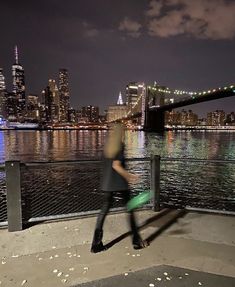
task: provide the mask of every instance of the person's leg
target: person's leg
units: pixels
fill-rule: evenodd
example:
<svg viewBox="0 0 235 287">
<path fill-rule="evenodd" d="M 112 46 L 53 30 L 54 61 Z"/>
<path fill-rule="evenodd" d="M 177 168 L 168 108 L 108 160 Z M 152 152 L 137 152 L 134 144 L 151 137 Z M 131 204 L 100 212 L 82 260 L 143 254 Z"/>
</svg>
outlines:
<svg viewBox="0 0 235 287">
<path fill-rule="evenodd" d="M 104 203 L 98 216 L 96 223 L 96 228 L 94 229 L 102 230 L 105 219 L 112 204 L 113 195 L 112 192 L 106 192 L 105 194 Z"/>
<path fill-rule="evenodd" d="M 112 199 L 113 197 L 112 192 L 106 192 L 105 195 L 104 203 L 98 216 L 97 220 L 94 234 L 91 248 L 91 252 L 96 253 L 101 251 L 105 249 L 102 242 L 103 232 L 103 226 L 105 219 L 106 215 L 107 215 L 110 208 L 112 204 Z"/>
<path fill-rule="evenodd" d="M 145 247 L 148 245 L 147 242 L 142 240 L 140 235 L 138 231 L 138 228 L 136 222 L 135 215 L 133 210 L 132 210 L 127 213 L 129 213 L 129 217 L 130 225 L 132 232 L 132 243 L 134 248 L 136 249 L 140 249 Z M 123 199 L 125 204 L 125 206 L 130 199 L 130 192 L 128 189 L 127 191 L 123 192 Z"/>
</svg>

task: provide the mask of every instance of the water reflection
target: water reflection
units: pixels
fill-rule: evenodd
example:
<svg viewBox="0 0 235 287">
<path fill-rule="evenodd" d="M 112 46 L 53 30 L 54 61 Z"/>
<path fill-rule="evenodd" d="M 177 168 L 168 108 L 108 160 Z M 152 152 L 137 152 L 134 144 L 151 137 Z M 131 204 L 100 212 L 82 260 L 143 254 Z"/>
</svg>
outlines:
<svg viewBox="0 0 235 287">
<path fill-rule="evenodd" d="M 235 164 L 214 164 L 205 162 L 173 161 L 162 161 L 161 166 L 161 202 L 180 207 L 187 205 L 205 208 L 234 210 L 235 170 Z M 0 161 L 10 160 L 33 161 L 51 161 L 101 158 L 103 148 L 107 133 L 106 131 L 0 131 Z M 137 158 L 148 157 L 156 153 L 162 157 L 214 159 L 235 159 L 235 133 L 228 132 L 170 131 L 162 135 L 154 133 L 145 133 L 141 131 L 126 131 L 126 149 L 128 158 Z M 84 193 L 84 198 L 90 194 L 87 190 L 94 191 L 93 197 L 99 196 L 96 189 L 99 184 L 100 170 L 96 167 L 89 167 L 79 164 L 67 164 L 62 166 L 45 168 L 41 163 L 37 170 L 27 170 L 21 179 L 28 180 L 27 185 L 38 183 L 38 188 L 24 188 L 29 192 L 36 190 L 35 200 L 45 193 L 45 202 L 50 200 L 55 209 L 59 206 L 54 194 L 61 193 L 60 200 L 69 200 L 68 210 L 73 208 L 74 198 Z M 141 178 L 140 185 L 135 188 L 149 188 L 150 168 L 149 161 L 135 161 L 128 164 L 131 171 L 138 173 Z M 30 193 L 25 193 L 26 199 L 30 198 Z M 80 183 L 79 194 L 77 188 Z"/>
<path fill-rule="evenodd" d="M 102 155 L 102 151 L 107 131 L 89 131 L 85 130 L 77 131 L 10 131 L 0 131 L 0 161 L 10 160 L 33 161 L 41 161 L 72 160 L 88 158 L 100 158 Z M 127 157 L 145 157 L 154 154 L 158 154 L 164 157 L 172 157 L 183 158 L 181 157 L 212 159 L 216 158 L 225 159 L 235 159 L 235 132 L 221 132 L 215 131 L 211 132 L 189 131 L 170 131 L 162 135 L 154 133 L 147 133 L 140 131 L 126 131 L 126 137 Z"/>
</svg>

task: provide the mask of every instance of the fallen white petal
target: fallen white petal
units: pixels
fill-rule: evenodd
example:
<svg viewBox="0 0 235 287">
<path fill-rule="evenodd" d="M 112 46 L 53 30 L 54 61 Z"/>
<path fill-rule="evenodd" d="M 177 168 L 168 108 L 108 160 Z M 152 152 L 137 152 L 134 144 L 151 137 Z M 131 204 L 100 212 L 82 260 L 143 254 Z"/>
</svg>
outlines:
<svg viewBox="0 0 235 287">
<path fill-rule="evenodd" d="M 129 274 L 127 273 L 123 274 L 126 276 Z"/>
<path fill-rule="evenodd" d="M 200 282 L 198 282 L 198 285 L 202 285 L 202 283 Z"/>
<path fill-rule="evenodd" d="M 168 277 L 167 277 L 166 278 L 168 281 L 172 279 Z"/>
<path fill-rule="evenodd" d="M 164 275 L 167 276 L 169 274 L 166 272 L 164 272 Z"/>
<path fill-rule="evenodd" d="M 12 258 L 16 258 L 20 256 L 18 255 L 12 255 Z"/>
<path fill-rule="evenodd" d="M 71 271 L 74 271 L 74 268 L 73 267 L 68 269 Z"/>
<path fill-rule="evenodd" d="M 54 257 L 58 258 L 60 256 L 56 254 Z"/>
<path fill-rule="evenodd" d="M 190 274 L 186 273 L 184 274 L 187 276 Z"/>
<path fill-rule="evenodd" d="M 69 274 L 66 274 L 65 276 L 66 278 L 69 277 Z"/>
<path fill-rule="evenodd" d="M 59 272 L 57 275 L 59 278 L 62 274 L 62 272 Z"/>
<path fill-rule="evenodd" d="M 62 283 L 66 283 L 67 281 L 67 279 L 62 279 L 62 281 L 61 279 Z"/>
<path fill-rule="evenodd" d="M 71 255 L 71 252 L 67 252 L 67 255 Z"/>
<path fill-rule="evenodd" d="M 151 284 L 150 282 L 149 287 L 154 287 L 155 286 L 152 282 Z"/>
<path fill-rule="evenodd" d="M 58 271 L 59 270 L 55 269 L 54 268 L 53 273 L 57 273 Z"/>
<path fill-rule="evenodd" d="M 56 247 L 54 246 L 52 246 L 52 249 L 56 249 Z"/>
<path fill-rule="evenodd" d="M 21 284 L 22 287 L 27 281 L 28 280 L 23 280 Z"/>
</svg>

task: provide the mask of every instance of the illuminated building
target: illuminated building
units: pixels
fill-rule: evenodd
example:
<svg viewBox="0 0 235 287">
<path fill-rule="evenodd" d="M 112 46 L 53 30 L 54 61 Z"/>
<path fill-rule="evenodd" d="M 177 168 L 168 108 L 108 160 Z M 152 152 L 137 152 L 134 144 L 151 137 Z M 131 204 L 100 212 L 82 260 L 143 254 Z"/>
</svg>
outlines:
<svg viewBox="0 0 235 287">
<path fill-rule="evenodd" d="M 115 121 L 119 119 L 125 118 L 127 115 L 127 106 L 125 105 L 113 105 L 115 106 L 110 106 L 108 107 L 107 120 L 109 122 Z"/>
<path fill-rule="evenodd" d="M 15 47 L 15 62 L 12 66 L 13 86 L 13 92 L 16 96 L 17 102 L 17 119 L 19 120 L 23 120 L 26 110 L 26 106 L 25 87 L 25 81 L 24 70 L 22 66 L 19 62 L 18 55 L 18 50 L 16 45 Z"/>
<path fill-rule="evenodd" d="M 74 123 L 77 122 L 77 111 L 75 109 L 71 108 L 68 110 L 68 120 L 70 123 Z"/>
<path fill-rule="evenodd" d="M 216 110 L 216 111 L 208 113 L 207 116 L 207 125 L 214 126 L 221 126 L 225 124 L 225 122 L 226 116 L 224 111 L 222 110 Z"/>
<path fill-rule="evenodd" d="M 117 105 L 123 105 L 123 101 L 121 92 L 120 91 L 117 103 Z"/>
<path fill-rule="evenodd" d="M 171 111 L 166 111 L 165 114 L 165 124 L 168 125 L 180 125 L 181 123 L 181 113 L 178 111 L 174 111 L 175 110 Z"/>
<path fill-rule="evenodd" d="M 5 78 L 3 74 L 3 69 L 0 68 L 0 116 L 3 116 L 5 119 L 7 116 L 6 107 L 7 95 L 6 91 Z"/>
<path fill-rule="evenodd" d="M 41 113 L 41 119 L 44 119 L 42 120 L 48 123 L 50 123 L 54 120 L 52 120 L 53 108 L 52 103 L 53 105 L 53 95 L 51 91 L 49 86 L 47 86 L 42 92 L 42 97 L 40 113 Z"/>
<path fill-rule="evenodd" d="M 99 108 L 94 106 L 88 105 L 90 106 L 84 107 L 82 107 L 81 114 L 81 115 L 84 120 L 84 121 L 91 122 L 98 122 L 99 118 Z"/>
<path fill-rule="evenodd" d="M 68 82 L 68 70 L 66 69 L 60 69 L 59 72 L 59 98 L 60 102 L 59 121 L 62 122 L 67 122 L 68 120 L 68 112 L 70 105 L 69 85 Z"/>
<path fill-rule="evenodd" d="M 16 121 L 18 120 L 17 115 L 18 117 L 17 111 L 18 113 L 18 99 L 16 94 L 8 92 L 7 95 L 6 105 L 6 109 L 7 119 L 10 121 Z"/>
<path fill-rule="evenodd" d="M 54 123 L 60 122 L 59 121 L 59 110 L 60 106 L 59 93 L 55 80 L 49 79 L 48 84 L 48 86 L 42 91 L 41 98 L 40 109 L 39 107 L 40 113 L 40 117 L 43 122 Z M 67 119 L 66 122 L 68 121 Z"/>
<path fill-rule="evenodd" d="M 226 124 L 229 125 L 235 125 L 235 113 L 234 112 L 230 112 L 232 113 L 227 114 L 226 119 Z"/>
<path fill-rule="evenodd" d="M 52 122 L 59 122 L 59 117 L 60 105 L 60 101 L 59 92 L 58 88 L 56 84 L 56 81 L 52 79 L 49 79 L 48 85 L 51 93 L 52 95 L 51 112 L 51 118 Z"/>
<path fill-rule="evenodd" d="M 168 125 L 179 125 L 190 126 L 194 126 L 198 124 L 198 115 L 192 112 L 192 110 L 187 111 L 183 110 L 181 112 L 177 111 L 169 111 L 165 112 L 165 124 Z"/>
<path fill-rule="evenodd" d="M 27 120 L 30 121 L 38 121 L 39 119 L 39 106 L 38 97 L 39 96 L 30 94 L 30 95 L 27 96 Z"/>
<path fill-rule="evenodd" d="M 116 121 L 116 120 L 125 118 L 127 115 L 127 105 L 123 103 L 122 99 L 120 97 L 120 93 L 118 99 L 118 100 L 116 105 L 113 105 L 108 107 L 107 116 L 107 121 L 109 122 Z M 122 105 L 121 103 L 122 102 Z"/>
<path fill-rule="evenodd" d="M 145 84 L 143 83 L 130 82 L 126 87 L 126 95 L 128 112 L 132 113 L 133 112 L 140 112 L 142 108 L 142 98 L 141 98 L 145 93 L 144 88 L 145 90 Z"/>
</svg>

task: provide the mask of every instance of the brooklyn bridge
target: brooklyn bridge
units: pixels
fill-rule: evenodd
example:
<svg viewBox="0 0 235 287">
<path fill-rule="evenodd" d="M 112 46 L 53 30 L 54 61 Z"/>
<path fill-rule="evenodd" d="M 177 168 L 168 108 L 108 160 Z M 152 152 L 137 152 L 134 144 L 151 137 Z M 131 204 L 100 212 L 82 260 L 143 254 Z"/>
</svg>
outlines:
<svg viewBox="0 0 235 287">
<path fill-rule="evenodd" d="M 127 109 L 127 116 L 122 120 L 138 119 L 141 126 L 145 131 L 156 132 L 160 132 L 164 131 L 165 119 L 165 112 L 174 110 L 174 109 L 203 102 L 215 100 L 233 96 L 235 96 L 235 85 L 226 86 L 197 92 L 177 90 L 172 89 L 158 85 L 156 83 L 152 86 L 145 86 L 144 84 L 138 85 L 131 85 L 127 86 L 127 96 L 137 95 L 135 101 L 131 102 L 130 100 Z"/>
</svg>

